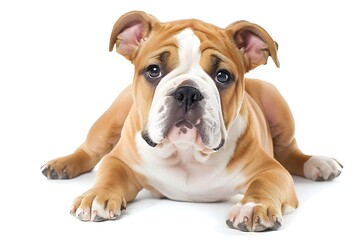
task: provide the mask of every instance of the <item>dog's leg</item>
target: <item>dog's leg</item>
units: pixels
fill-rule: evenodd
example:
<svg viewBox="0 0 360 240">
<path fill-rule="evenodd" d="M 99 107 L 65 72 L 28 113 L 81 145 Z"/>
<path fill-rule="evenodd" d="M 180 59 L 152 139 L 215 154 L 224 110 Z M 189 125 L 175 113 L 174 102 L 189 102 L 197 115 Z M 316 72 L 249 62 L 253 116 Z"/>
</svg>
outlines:
<svg viewBox="0 0 360 240">
<path fill-rule="evenodd" d="M 119 95 L 109 109 L 94 123 L 89 132 L 85 142 L 73 153 L 67 156 L 58 158 L 50 161 L 41 168 L 42 173 L 47 177 L 51 179 L 64 179 L 73 178 L 81 174 L 92 170 L 101 159 L 105 155 L 110 152 L 117 142 L 119 140 L 122 127 L 132 105 L 132 86 L 130 85 Z"/>
<path fill-rule="evenodd" d="M 292 174 L 308 178 L 314 180 L 331 180 L 339 176 L 342 170 L 342 165 L 335 159 L 329 157 L 305 155 L 299 149 L 294 136 L 295 130 L 295 123 L 290 109 L 287 103 L 276 88 L 272 85 L 268 83 L 260 81 L 248 81 L 254 86 L 250 86 L 252 92 L 259 95 L 256 97 L 262 106 L 269 124 L 273 141 L 274 151 L 274 157 Z"/>
<path fill-rule="evenodd" d="M 105 220 L 118 219 L 122 210 L 126 208 L 127 203 L 133 200 L 142 188 L 134 172 L 122 161 L 110 153 L 103 160 L 99 169 L 94 187 L 75 199 L 72 206 L 70 213 L 83 221 L 101 221 Z"/>
<path fill-rule="evenodd" d="M 281 227 L 282 223 L 282 215 L 298 207 L 298 202 L 295 191 L 293 181 L 290 174 L 273 159 L 267 159 L 257 168 L 260 172 L 254 174 L 253 178 L 249 180 L 249 185 L 241 201 L 232 207 L 226 223 L 229 227 L 239 229 L 243 231 L 254 231 L 275 230 Z"/>
</svg>

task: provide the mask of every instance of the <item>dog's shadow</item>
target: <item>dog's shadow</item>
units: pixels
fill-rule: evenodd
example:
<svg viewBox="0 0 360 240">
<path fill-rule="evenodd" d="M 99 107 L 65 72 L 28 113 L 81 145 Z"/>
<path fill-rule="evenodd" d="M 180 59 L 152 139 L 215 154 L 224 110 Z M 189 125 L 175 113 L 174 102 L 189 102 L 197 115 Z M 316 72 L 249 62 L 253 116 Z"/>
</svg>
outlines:
<svg viewBox="0 0 360 240">
<path fill-rule="evenodd" d="M 324 181 L 313 181 L 308 179 L 302 178 L 304 177 L 293 176 L 295 187 L 299 200 L 300 203 L 303 204 L 307 202 L 311 197 L 312 196 L 316 195 L 329 188 L 332 182 Z"/>
<path fill-rule="evenodd" d="M 300 205 L 304 205 L 310 199 L 315 195 L 317 195 L 324 191 L 328 191 L 332 186 L 338 179 L 333 180 L 335 181 L 319 181 L 315 182 L 304 178 L 303 177 L 293 176 L 293 178 Z M 160 199 L 155 197 L 149 192 L 145 190 L 142 190 L 131 204 L 136 204 L 141 209 L 145 209 L 152 206 L 157 203 L 161 204 L 161 201 L 167 201 L 178 202 L 171 200 L 165 199 Z M 82 175 L 73 180 L 75 180 L 77 184 L 85 186 L 91 187 L 97 173 L 97 169 L 90 172 Z M 211 204 L 221 204 L 228 203 L 230 206 L 237 203 L 243 196 L 240 194 L 231 198 L 227 201 L 222 202 L 210 203 Z"/>
</svg>

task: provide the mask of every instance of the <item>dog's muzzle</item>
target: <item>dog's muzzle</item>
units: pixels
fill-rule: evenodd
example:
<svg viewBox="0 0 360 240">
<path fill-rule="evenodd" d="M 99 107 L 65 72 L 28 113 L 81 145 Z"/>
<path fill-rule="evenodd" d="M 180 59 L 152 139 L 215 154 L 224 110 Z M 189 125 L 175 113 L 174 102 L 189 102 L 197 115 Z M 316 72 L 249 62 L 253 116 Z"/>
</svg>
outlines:
<svg viewBox="0 0 360 240">
<path fill-rule="evenodd" d="M 221 129 L 218 121 L 213 117 L 215 106 L 210 106 L 206 93 L 202 93 L 197 87 L 186 85 L 180 85 L 164 97 L 162 108 L 166 110 L 162 118 L 157 117 L 157 123 L 152 122 L 152 124 L 157 124 L 157 129 L 161 129 L 161 139 L 167 139 L 177 147 L 181 149 L 186 149 L 194 146 L 197 148 L 202 149 L 209 148 L 215 151 L 219 150 L 223 146 L 224 142 L 223 138 L 214 148 L 214 136 L 216 136 L 216 131 Z M 143 131 L 142 136 L 149 146 L 155 147 L 159 142 L 154 141 L 149 132 Z"/>
</svg>

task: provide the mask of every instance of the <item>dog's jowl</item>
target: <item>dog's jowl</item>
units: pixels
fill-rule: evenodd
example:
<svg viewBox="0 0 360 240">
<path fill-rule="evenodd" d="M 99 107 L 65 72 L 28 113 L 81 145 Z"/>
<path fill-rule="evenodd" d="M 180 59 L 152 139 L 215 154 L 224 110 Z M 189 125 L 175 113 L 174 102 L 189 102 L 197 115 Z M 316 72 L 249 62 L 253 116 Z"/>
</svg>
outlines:
<svg viewBox="0 0 360 240">
<path fill-rule="evenodd" d="M 261 80 L 244 78 L 244 74 L 260 65 L 265 64 L 270 56 L 278 68 L 277 44 L 261 26 L 245 21 L 234 22 L 224 29 L 198 20 L 182 20 L 164 23 L 143 12 L 133 11 L 121 16 L 114 26 L 110 40 L 110 52 L 115 47 L 117 52 L 133 63 L 135 67 L 133 83 L 124 90 L 110 107 L 91 128 L 85 142 L 78 147 L 73 154 L 50 161 L 42 167 L 42 172 L 46 177 L 54 179 L 73 178 L 92 169 L 102 159 L 94 187 L 75 199 L 71 211 L 74 216 L 84 221 L 99 221 L 118 218 L 127 205 L 144 188 L 159 196 L 182 201 L 209 202 L 225 200 L 238 193 L 244 194 L 243 198 L 231 208 L 226 222 L 229 227 L 247 231 L 260 231 L 280 228 L 283 214 L 298 207 L 298 203 L 291 174 L 314 180 L 331 180 L 340 175 L 342 167 L 338 161 L 330 157 L 305 155 L 299 150 L 294 137 L 294 121 L 288 105 L 274 86 Z"/>
</svg>

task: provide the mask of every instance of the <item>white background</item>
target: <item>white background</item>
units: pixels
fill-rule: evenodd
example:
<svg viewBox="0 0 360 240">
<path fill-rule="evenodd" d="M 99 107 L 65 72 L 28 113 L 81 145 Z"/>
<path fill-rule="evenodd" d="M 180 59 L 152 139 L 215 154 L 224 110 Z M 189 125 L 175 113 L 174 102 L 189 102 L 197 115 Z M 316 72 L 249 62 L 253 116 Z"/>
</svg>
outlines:
<svg viewBox="0 0 360 240">
<path fill-rule="evenodd" d="M 89 0 L 37 1 L 13 1 L 0 2 L 0 174 L 1 238 L 16 239 L 24 235 L 30 239 L 207 239 L 329 239 L 335 239 L 347 234 L 349 239 L 358 237 L 358 197 L 353 196 L 358 192 L 359 152 L 359 79 L 359 42 L 359 13 L 354 1 L 203 1 L 93 1 Z M 120 220 L 97 223 L 80 222 L 68 213 L 72 200 L 92 185 L 97 170 L 73 180 L 48 180 L 40 173 L 40 167 L 49 160 L 72 152 L 84 139 L 90 126 L 111 103 L 117 95 L 132 80 L 133 66 L 120 55 L 108 52 L 108 42 L 113 25 L 119 16 L 130 10 L 144 10 L 165 21 L 187 18 L 197 18 L 224 27 L 234 21 L 244 19 L 262 25 L 279 44 L 279 56 L 281 68 L 277 69 L 270 59 L 267 65 L 260 67 L 247 75 L 266 80 L 276 85 L 287 100 L 293 112 L 297 126 L 296 135 L 300 146 L 305 153 L 334 156 L 344 164 L 344 173 L 333 182 L 314 182 L 294 177 L 300 201 L 300 208 L 292 214 L 284 216 L 284 225 L 279 231 L 262 233 L 246 233 L 230 229 L 226 226 L 225 221 L 229 208 L 235 201 L 209 204 L 189 203 L 152 199 L 147 192 L 142 192 L 136 201 L 128 206 Z"/>
</svg>

